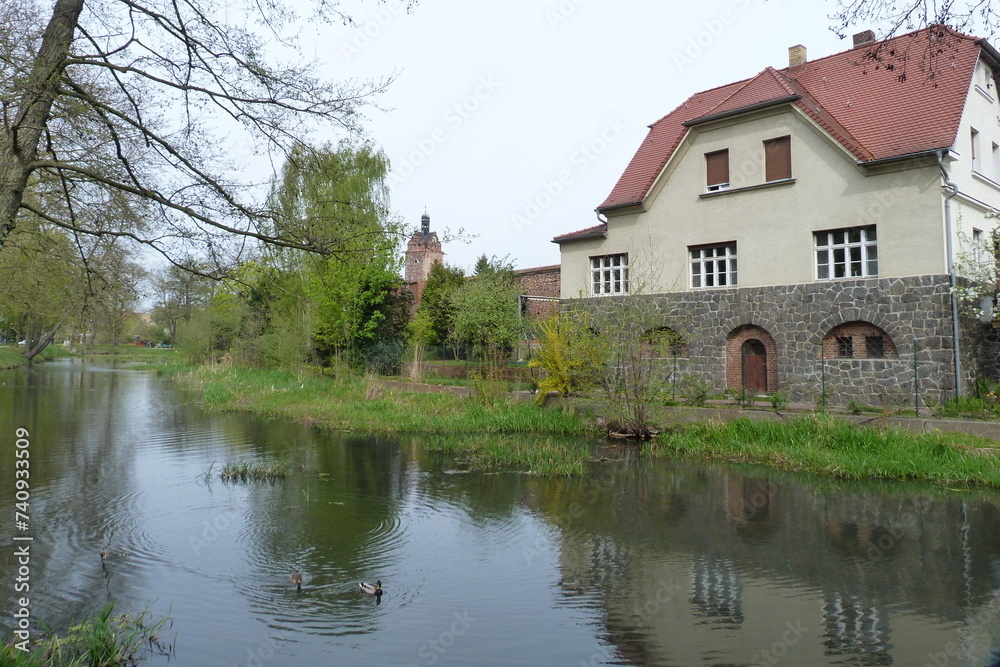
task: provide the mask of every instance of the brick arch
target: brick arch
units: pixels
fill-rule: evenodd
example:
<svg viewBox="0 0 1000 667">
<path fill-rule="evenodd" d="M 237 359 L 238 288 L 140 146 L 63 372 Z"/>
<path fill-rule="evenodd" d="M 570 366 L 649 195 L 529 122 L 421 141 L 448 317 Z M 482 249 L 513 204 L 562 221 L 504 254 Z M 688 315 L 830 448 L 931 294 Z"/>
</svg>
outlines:
<svg viewBox="0 0 1000 667">
<path fill-rule="evenodd" d="M 840 324 L 830 329 L 823 338 L 823 357 L 828 359 L 833 358 L 899 358 L 896 345 L 892 337 L 882 328 L 870 322 L 861 320 L 855 320 Z"/>
<path fill-rule="evenodd" d="M 689 356 L 689 347 L 685 336 L 675 329 L 667 326 L 658 326 L 646 330 L 642 336 L 642 343 L 644 351 L 648 351 L 663 356 L 676 356 L 685 357 Z"/>
<path fill-rule="evenodd" d="M 890 321 L 883 313 L 870 311 L 855 307 L 842 308 L 835 313 L 831 313 L 816 323 L 816 329 L 812 331 L 809 338 L 811 343 L 822 349 L 824 342 L 830 331 L 839 326 L 855 322 L 863 322 L 874 326 L 883 331 L 893 342 L 898 341 L 908 342 L 911 336 L 898 330 L 897 325 Z"/>
<path fill-rule="evenodd" d="M 727 335 L 726 348 L 726 388 L 740 388 L 743 382 L 742 353 L 744 343 L 753 340 L 759 341 L 763 345 L 766 355 L 766 392 L 771 393 L 778 390 L 778 368 L 777 348 L 773 338 L 769 332 L 760 326 L 750 324 L 736 327 Z"/>
</svg>

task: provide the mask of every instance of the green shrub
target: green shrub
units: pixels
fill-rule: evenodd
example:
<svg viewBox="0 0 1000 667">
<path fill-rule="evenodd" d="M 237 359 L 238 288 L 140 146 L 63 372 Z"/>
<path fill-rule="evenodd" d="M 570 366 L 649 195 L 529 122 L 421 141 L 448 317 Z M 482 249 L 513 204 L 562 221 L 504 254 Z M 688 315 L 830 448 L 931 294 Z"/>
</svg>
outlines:
<svg viewBox="0 0 1000 667">
<path fill-rule="evenodd" d="M 679 393 L 690 404 L 696 406 L 703 406 L 706 404 L 711 392 L 711 386 L 709 382 L 700 376 L 694 375 L 684 375 L 679 382 Z"/>
<path fill-rule="evenodd" d="M 790 401 L 788 393 L 786 390 L 782 389 L 772 393 L 768 400 L 774 410 L 782 410 L 788 407 Z"/>
</svg>

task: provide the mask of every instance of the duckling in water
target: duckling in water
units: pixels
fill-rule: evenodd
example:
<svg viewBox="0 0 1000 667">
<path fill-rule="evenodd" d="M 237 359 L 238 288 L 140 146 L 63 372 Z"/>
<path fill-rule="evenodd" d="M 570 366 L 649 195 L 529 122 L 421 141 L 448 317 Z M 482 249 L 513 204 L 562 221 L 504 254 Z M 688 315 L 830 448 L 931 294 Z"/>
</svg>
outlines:
<svg viewBox="0 0 1000 667">
<path fill-rule="evenodd" d="M 302 575 L 297 570 L 290 575 L 290 582 L 296 584 L 298 591 L 301 591 L 303 579 Z"/>
<path fill-rule="evenodd" d="M 360 582 L 359 586 L 364 593 L 368 595 L 373 595 L 380 599 L 383 594 L 383 591 L 381 587 L 381 581 L 379 580 L 374 584 L 364 582 Z"/>
</svg>

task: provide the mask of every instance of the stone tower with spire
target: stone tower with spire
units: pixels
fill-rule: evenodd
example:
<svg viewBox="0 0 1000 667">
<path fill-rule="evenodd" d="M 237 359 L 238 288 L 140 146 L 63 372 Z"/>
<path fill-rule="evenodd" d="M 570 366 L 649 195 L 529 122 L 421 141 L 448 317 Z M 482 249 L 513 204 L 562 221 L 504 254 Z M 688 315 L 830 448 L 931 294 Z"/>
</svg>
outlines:
<svg viewBox="0 0 1000 667">
<path fill-rule="evenodd" d="M 436 233 L 430 231 L 430 218 L 426 210 L 421 218 L 421 224 L 419 229 L 415 230 L 408 243 L 405 253 L 404 279 L 407 286 L 414 295 L 414 307 L 419 303 L 423 288 L 429 275 L 431 267 L 435 262 L 443 262 L 444 254 L 441 243 Z"/>
</svg>

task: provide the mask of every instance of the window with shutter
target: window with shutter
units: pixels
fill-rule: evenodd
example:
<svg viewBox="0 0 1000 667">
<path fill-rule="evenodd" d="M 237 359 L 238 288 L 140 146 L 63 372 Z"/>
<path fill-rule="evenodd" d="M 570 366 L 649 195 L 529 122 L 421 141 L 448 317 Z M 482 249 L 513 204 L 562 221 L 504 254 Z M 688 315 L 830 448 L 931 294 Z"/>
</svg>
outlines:
<svg viewBox="0 0 1000 667">
<path fill-rule="evenodd" d="M 791 179 L 791 166 L 790 135 L 764 141 L 765 167 L 765 178 L 766 182 Z"/>
<path fill-rule="evenodd" d="M 715 191 L 728 189 L 729 185 L 729 153 L 727 149 L 706 154 L 707 184 L 708 191 Z"/>
</svg>

